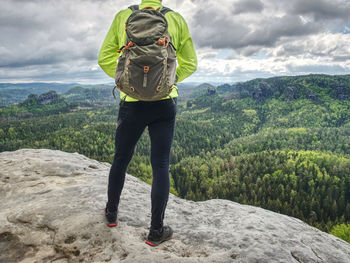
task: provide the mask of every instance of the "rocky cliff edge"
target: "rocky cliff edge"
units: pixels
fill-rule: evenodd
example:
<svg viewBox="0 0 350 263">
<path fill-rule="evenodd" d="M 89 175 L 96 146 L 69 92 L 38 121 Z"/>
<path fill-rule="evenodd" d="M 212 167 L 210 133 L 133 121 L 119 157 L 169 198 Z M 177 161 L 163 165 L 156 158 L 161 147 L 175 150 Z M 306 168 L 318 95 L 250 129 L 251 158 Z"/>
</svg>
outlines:
<svg viewBox="0 0 350 263">
<path fill-rule="evenodd" d="M 103 211 L 105 206 L 107 181 L 110 165 L 92 160 L 80 154 L 49 150 L 22 149 L 17 151 L 0 153 L 0 262 L 53 262 L 57 263 L 74 262 L 213 262 L 223 262 L 272 263 L 277 262 L 314 263 L 350 263 L 350 244 L 310 226 L 300 220 L 252 206 L 243 205 L 225 200 L 211 200 L 203 202 L 195 202 L 181 199 L 172 195 L 169 200 L 164 223 L 171 225 L 174 230 L 174 238 L 155 248 L 145 245 L 145 241 L 150 221 L 150 186 L 134 177 L 127 175 L 119 210 L 119 226 L 110 229 L 105 225 Z"/>
</svg>

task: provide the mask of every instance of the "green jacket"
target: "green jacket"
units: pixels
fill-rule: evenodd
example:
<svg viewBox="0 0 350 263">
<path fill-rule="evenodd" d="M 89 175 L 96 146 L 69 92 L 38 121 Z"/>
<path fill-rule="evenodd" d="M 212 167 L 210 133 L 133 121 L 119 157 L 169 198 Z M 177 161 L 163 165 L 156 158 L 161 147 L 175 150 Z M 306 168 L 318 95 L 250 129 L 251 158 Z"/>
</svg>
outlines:
<svg viewBox="0 0 350 263">
<path fill-rule="evenodd" d="M 176 49 L 177 61 L 178 65 L 176 71 L 178 82 L 180 82 L 196 71 L 197 67 L 197 59 L 191 36 L 189 32 L 188 27 L 183 17 L 178 12 L 168 12 L 165 16 L 168 22 L 168 31 L 172 39 L 172 43 Z M 117 60 L 120 55 L 116 51 L 125 45 L 126 39 L 125 24 L 128 18 L 133 12 L 128 8 L 117 13 L 103 43 L 98 56 L 98 63 L 105 73 L 114 79 L 117 65 Z M 163 7 L 159 0 L 143 0 L 139 8 L 152 7 L 156 9 Z M 170 97 L 175 97 L 179 96 L 176 88 L 172 90 Z M 125 101 L 137 101 L 137 100 L 127 96 Z M 126 93 L 120 92 L 120 97 L 123 99 Z"/>
</svg>

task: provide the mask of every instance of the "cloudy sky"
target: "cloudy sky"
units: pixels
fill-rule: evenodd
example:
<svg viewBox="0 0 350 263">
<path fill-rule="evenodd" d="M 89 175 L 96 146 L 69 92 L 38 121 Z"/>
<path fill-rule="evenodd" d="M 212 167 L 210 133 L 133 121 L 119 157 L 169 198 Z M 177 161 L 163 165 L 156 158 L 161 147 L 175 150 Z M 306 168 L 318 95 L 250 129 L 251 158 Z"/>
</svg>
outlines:
<svg viewBox="0 0 350 263">
<path fill-rule="evenodd" d="M 261 77 L 267 77 L 279 75 L 293 75 L 315 73 L 338 74 L 350 74 L 350 0 L 213 0 L 163 0 L 163 4 L 182 14 L 188 23 L 196 47 L 199 64 L 197 72 L 185 81 L 193 82 L 230 83 Z M 0 17 L 0 82 L 55 81 L 60 82 L 101 83 L 114 82 L 111 78 L 106 76 L 97 64 L 97 54 L 114 16 L 120 10 L 138 2 L 128 0 L 1 0 Z"/>
</svg>

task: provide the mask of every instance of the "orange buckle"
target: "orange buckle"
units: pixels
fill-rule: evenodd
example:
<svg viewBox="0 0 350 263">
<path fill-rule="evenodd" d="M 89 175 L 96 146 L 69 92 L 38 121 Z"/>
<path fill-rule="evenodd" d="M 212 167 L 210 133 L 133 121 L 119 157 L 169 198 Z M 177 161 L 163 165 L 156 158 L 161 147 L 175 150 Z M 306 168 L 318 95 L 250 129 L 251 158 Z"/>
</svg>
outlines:
<svg viewBox="0 0 350 263">
<path fill-rule="evenodd" d="M 143 10 L 147 9 L 154 10 L 156 9 L 152 7 L 146 7 L 144 8 L 143 9 Z"/>
<path fill-rule="evenodd" d="M 144 66 L 144 73 L 148 73 L 149 71 L 149 66 Z"/>
<path fill-rule="evenodd" d="M 158 93 L 161 87 L 159 86 L 157 86 L 156 90 Z"/>
<path fill-rule="evenodd" d="M 165 40 L 163 40 L 159 39 L 158 41 L 158 45 L 164 45 L 165 44 Z"/>
<path fill-rule="evenodd" d="M 135 89 L 132 85 L 130 88 L 134 93 Z"/>
<path fill-rule="evenodd" d="M 133 46 L 133 44 L 131 40 L 126 47 L 125 45 L 125 49 L 128 49 Z"/>
<path fill-rule="evenodd" d="M 115 87 L 120 90 L 121 90 L 121 87 L 117 86 Z"/>
<path fill-rule="evenodd" d="M 174 86 L 171 86 L 169 90 L 172 91 L 174 88 Z"/>
</svg>

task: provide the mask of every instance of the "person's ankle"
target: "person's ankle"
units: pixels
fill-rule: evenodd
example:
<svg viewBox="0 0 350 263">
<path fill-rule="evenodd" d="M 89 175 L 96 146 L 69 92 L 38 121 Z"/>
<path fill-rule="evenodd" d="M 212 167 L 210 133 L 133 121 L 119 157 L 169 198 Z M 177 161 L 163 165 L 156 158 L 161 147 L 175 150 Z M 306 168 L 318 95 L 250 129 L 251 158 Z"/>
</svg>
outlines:
<svg viewBox="0 0 350 263">
<path fill-rule="evenodd" d="M 161 231 L 163 227 L 162 225 L 158 226 L 151 226 L 150 229 L 152 231 Z"/>
<path fill-rule="evenodd" d="M 112 213 L 117 211 L 117 209 L 115 205 L 111 205 L 107 203 L 106 205 L 106 209 L 109 211 L 107 212 L 111 212 Z"/>
<path fill-rule="evenodd" d="M 106 210 L 107 208 L 107 212 L 112 213 L 114 213 L 118 211 L 115 209 L 111 209 L 107 207 Z"/>
</svg>

